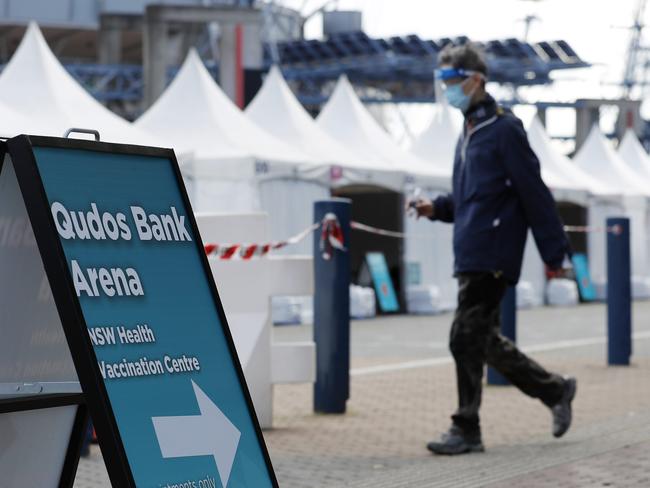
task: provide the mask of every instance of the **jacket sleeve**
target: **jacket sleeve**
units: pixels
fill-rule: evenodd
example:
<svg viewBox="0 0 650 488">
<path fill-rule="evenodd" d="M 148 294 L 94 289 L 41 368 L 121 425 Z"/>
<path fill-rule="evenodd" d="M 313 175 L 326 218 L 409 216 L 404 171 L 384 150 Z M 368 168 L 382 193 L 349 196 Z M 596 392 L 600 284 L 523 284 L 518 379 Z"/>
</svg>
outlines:
<svg viewBox="0 0 650 488">
<path fill-rule="evenodd" d="M 555 202 L 550 191 L 542 180 L 539 161 L 529 144 L 527 135 L 520 120 L 513 116 L 505 116 L 509 119 L 503 125 L 503 129 L 500 135 L 500 150 L 507 173 L 523 207 L 528 223 L 532 230 L 536 244 L 544 262 L 552 269 L 560 269 L 565 258 L 571 254 L 569 243 L 561 221 L 557 212 Z"/>
<path fill-rule="evenodd" d="M 433 216 L 430 220 L 438 220 L 444 222 L 450 223 L 454 222 L 454 203 L 453 198 L 451 194 L 447 194 L 439 196 L 432 201 L 433 207 Z"/>
</svg>

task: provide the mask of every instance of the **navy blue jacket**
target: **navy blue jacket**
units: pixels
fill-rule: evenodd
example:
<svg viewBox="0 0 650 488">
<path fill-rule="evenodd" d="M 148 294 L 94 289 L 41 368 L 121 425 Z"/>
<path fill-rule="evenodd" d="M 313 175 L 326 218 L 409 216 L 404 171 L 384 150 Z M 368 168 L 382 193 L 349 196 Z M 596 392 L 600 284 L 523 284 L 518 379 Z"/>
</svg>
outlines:
<svg viewBox="0 0 650 488">
<path fill-rule="evenodd" d="M 509 111 L 498 106 L 490 95 L 466 114 L 464 130 L 456 147 L 453 175 L 453 193 L 435 198 L 433 219 L 448 222 L 454 222 L 455 273 L 483 271 L 500 272 L 512 284 L 519 280 L 528 227 L 530 227 L 543 260 L 551 269 L 559 269 L 570 252 L 567 238 L 557 212 L 553 197 L 541 178 L 539 161 L 530 146 L 522 122 Z"/>
</svg>

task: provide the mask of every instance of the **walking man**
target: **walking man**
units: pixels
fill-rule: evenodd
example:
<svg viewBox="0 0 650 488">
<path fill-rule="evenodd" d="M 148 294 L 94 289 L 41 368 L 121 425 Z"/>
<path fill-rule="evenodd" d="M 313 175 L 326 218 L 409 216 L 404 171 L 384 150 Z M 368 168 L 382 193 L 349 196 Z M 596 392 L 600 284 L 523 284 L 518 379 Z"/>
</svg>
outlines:
<svg viewBox="0 0 650 488">
<path fill-rule="evenodd" d="M 539 161 L 530 147 L 522 122 L 509 111 L 500 107 L 486 91 L 487 66 L 481 53 L 475 46 L 446 47 L 441 51 L 436 76 L 443 83 L 448 103 L 462 111 L 465 118 L 464 129 L 456 148 L 453 175 L 453 192 L 433 200 L 419 199 L 412 204 L 419 216 L 454 224 L 455 274 L 459 283 L 458 303 L 450 334 L 450 347 L 456 366 L 458 396 L 458 408 L 452 416 L 452 425 L 439 441 L 430 442 L 427 446 L 432 453 L 449 455 L 483 451 L 479 418 L 484 367 L 487 362 L 525 394 L 541 400 L 552 412 L 554 437 L 560 437 L 570 428 L 572 417 L 571 403 L 576 391 L 576 380 L 551 373 L 518 350 L 512 342 L 500 335 L 500 304 L 508 285 L 515 285 L 519 279 L 528 227 L 532 230 L 537 246 L 551 276 L 561 276 L 564 261 L 570 253 L 568 241 L 556 211 L 553 197 L 541 179 Z"/>
</svg>

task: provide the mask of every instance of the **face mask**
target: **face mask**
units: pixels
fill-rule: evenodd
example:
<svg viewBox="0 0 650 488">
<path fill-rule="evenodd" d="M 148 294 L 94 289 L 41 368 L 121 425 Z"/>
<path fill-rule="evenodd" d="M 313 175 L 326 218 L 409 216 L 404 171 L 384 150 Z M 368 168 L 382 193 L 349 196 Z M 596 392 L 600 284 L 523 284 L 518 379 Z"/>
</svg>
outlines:
<svg viewBox="0 0 650 488">
<path fill-rule="evenodd" d="M 454 85 L 448 86 L 445 91 L 445 96 L 449 104 L 454 107 L 464 112 L 469 108 L 471 102 L 471 98 L 474 90 L 469 94 L 465 94 L 463 90 L 464 82 Z"/>
</svg>

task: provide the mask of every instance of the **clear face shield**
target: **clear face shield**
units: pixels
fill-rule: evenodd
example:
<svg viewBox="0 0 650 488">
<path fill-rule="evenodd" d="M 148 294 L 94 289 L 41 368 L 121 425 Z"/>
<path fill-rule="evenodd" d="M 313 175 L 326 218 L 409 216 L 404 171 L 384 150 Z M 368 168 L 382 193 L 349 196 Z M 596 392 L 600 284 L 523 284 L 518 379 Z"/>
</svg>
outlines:
<svg viewBox="0 0 650 488">
<path fill-rule="evenodd" d="M 439 80 L 442 84 L 444 96 L 450 105 L 464 112 L 469 108 L 473 96 L 479 85 L 475 86 L 469 93 L 465 93 L 464 86 L 470 77 L 477 74 L 485 81 L 485 75 L 477 71 L 458 68 L 447 67 L 436 70 L 435 75 L 437 80 Z"/>
</svg>

